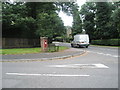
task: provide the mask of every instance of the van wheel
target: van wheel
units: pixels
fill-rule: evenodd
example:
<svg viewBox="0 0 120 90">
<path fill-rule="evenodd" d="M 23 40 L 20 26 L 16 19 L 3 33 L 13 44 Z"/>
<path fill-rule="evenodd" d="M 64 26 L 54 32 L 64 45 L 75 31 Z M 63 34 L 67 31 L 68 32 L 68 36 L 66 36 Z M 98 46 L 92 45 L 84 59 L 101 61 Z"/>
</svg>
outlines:
<svg viewBox="0 0 120 90">
<path fill-rule="evenodd" d="M 81 48 L 80 44 L 78 47 Z"/>
<path fill-rule="evenodd" d="M 72 47 L 74 47 L 72 43 L 71 46 Z"/>
<path fill-rule="evenodd" d="M 85 47 L 88 48 L 88 46 Z"/>
</svg>

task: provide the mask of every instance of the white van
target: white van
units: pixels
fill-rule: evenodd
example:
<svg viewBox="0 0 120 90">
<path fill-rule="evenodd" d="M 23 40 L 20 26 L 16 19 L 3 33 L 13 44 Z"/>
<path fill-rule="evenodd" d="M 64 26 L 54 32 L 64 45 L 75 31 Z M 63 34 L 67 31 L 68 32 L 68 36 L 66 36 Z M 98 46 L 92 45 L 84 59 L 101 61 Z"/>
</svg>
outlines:
<svg viewBox="0 0 120 90">
<path fill-rule="evenodd" d="M 73 47 L 78 46 L 78 47 L 85 46 L 87 49 L 89 45 L 89 38 L 88 34 L 78 34 L 74 36 L 74 39 L 71 43 L 72 48 Z"/>
</svg>

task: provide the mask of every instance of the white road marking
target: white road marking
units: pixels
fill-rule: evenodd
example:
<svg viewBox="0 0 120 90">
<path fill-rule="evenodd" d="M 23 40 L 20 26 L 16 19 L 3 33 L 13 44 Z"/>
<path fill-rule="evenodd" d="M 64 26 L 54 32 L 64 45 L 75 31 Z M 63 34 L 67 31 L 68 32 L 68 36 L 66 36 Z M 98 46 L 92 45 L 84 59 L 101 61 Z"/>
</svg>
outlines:
<svg viewBox="0 0 120 90">
<path fill-rule="evenodd" d="M 47 67 L 60 67 L 73 68 L 109 68 L 109 67 L 103 64 L 69 64 L 65 65 L 50 65 Z"/>
<path fill-rule="evenodd" d="M 109 67 L 103 64 L 92 64 L 94 65 L 98 68 L 109 68 Z"/>
<path fill-rule="evenodd" d="M 107 54 L 99 52 L 87 51 L 88 52 L 89 52 L 102 55 L 107 56 L 115 57 L 116 58 L 120 57 L 120 56 L 117 55 Z"/>
<path fill-rule="evenodd" d="M 56 77 L 87 77 L 91 75 L 76 75 L 64 74 L 33 74 L 21 73 L 5 73 L 8 75 L 13 75 L 26 76 L 49 76 L 53 77 L 51 76 Z"/>
<path fill-rule="evenodd" d="M 106 51 L 106 50 L 110 51 L 114 51 L 118 50 L 118 47 L 108 47 L 111 49 L 104 48 L 100 48 L 100 46 L 98 46 L 97 49 Z M 89 47 L 93 49 L 94 48 L 95 50 L 95 47 Z"/>
</svg>

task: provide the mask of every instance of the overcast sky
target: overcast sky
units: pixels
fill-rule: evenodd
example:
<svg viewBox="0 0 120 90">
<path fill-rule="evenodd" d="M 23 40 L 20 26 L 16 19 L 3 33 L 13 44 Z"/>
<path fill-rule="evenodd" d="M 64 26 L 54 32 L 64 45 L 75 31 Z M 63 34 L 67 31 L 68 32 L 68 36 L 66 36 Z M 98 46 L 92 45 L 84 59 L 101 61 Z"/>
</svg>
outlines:
<svg viewBox="0 0 120 90">
<path fill-rule="evenodd" d="M 59 15 L 63 21 L 65 26 L 72 26 L 73 18 L 71 16 L 67 16 L 65 13 L 61 12 L 60 11 Z M 77 0 L 77 4 L 79 5 L 80 8 L 86 1 L 87 0 Z"/>
</svg>

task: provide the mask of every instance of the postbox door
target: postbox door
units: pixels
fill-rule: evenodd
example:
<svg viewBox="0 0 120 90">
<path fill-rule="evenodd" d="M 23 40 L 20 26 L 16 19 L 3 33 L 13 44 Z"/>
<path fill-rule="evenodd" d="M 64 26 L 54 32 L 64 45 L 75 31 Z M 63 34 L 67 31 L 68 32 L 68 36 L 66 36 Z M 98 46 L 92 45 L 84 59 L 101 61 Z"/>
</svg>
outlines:
<svg viewBox="0 0 120 90">
<path fill-rule="evenodd" d="M 47 48 L 48 44 L 47 45 L 47 40 L 44 40 L 44 48 Z"/>
</svg>

